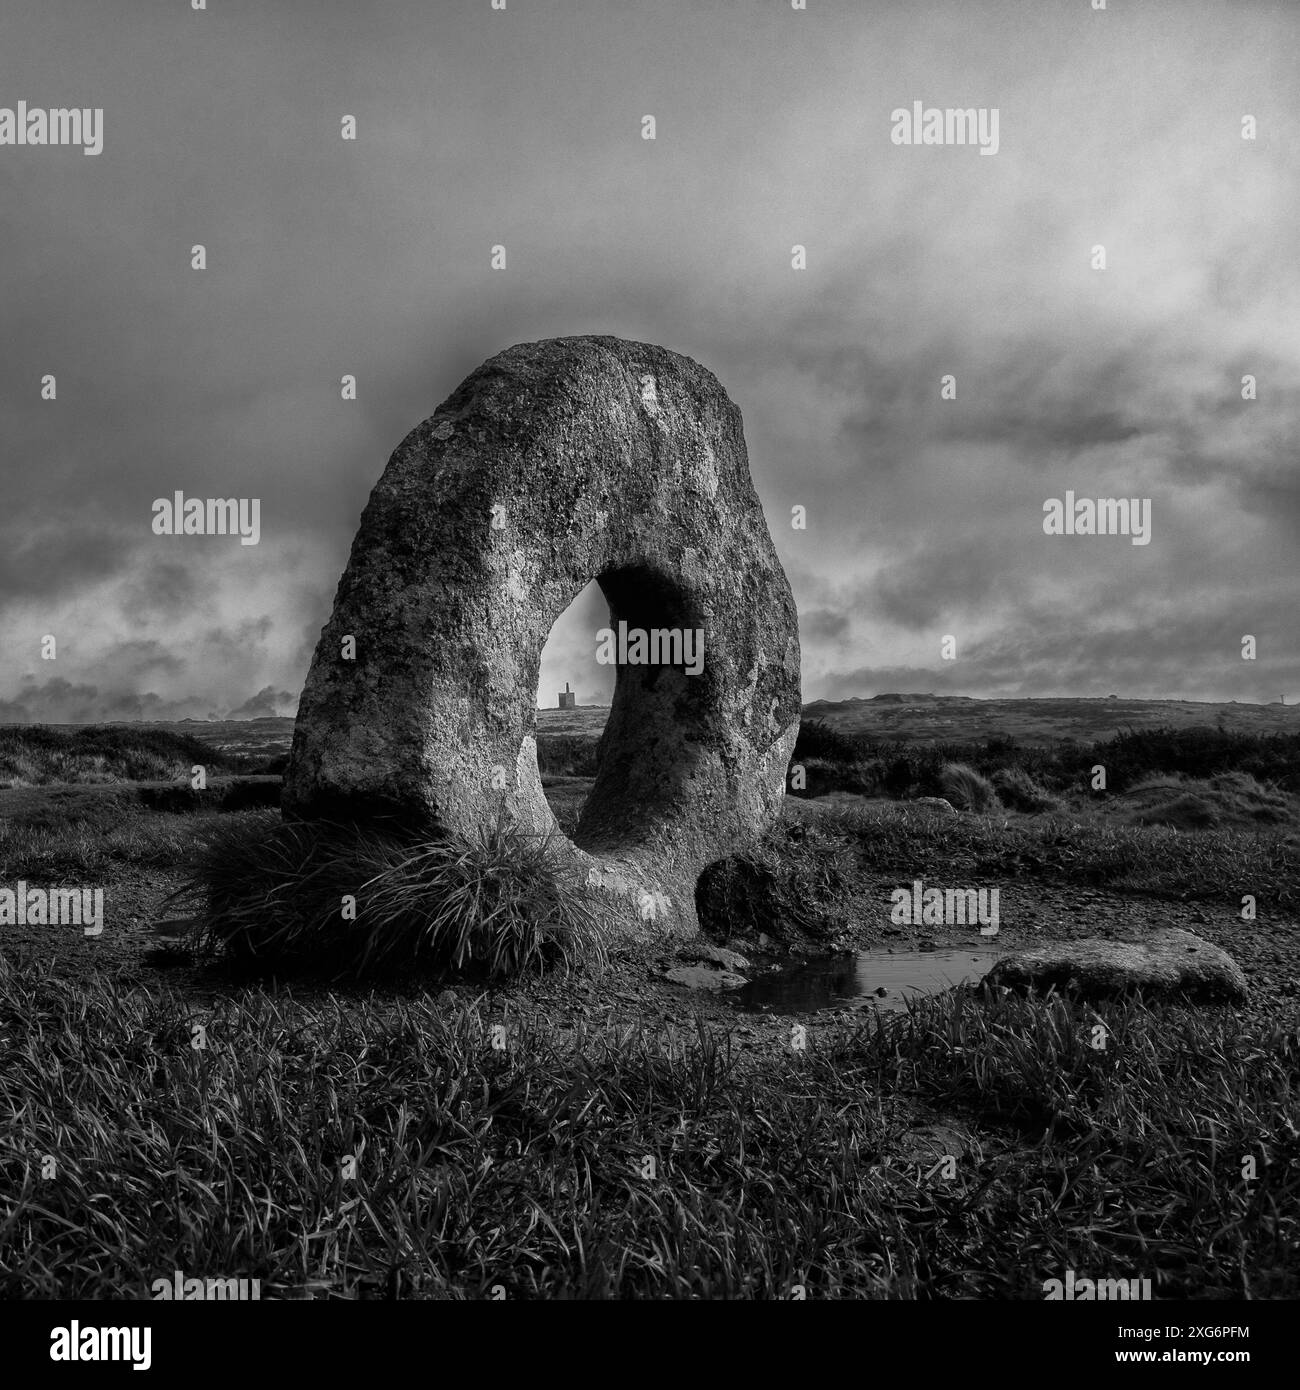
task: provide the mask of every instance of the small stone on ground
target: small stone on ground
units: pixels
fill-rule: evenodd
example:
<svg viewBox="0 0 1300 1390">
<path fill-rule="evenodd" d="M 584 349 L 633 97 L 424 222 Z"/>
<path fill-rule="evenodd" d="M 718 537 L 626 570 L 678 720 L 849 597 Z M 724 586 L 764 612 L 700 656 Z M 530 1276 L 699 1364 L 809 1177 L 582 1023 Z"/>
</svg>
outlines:
<svg viewBox="0 0 1300 1390">
<path fill-rule="evenodd" d="M 663 978 L 669 982 L 679 984 L 691 989 L 723 990 L 740 988 L 749 982 L 746 978 L 730 971 L 714 969 L 706 965 L 674 967 L 665 972 Z"/>
<path fill-rule="evenodd" d="M 1141 943 L 1090 938 L 1020 951 L 999 960 L 986 978 L 989 984 L 1042 991 L 1054 986 L 1060 991 L 1087 998 L 1113 997 L 1139 988 L 1148 996 L 1182 995 L 1201 1002 L 1241 1002 L 1247 995 L 1247 981 L 1240 967 L 1226 951 L 1184 930 L 1164 929 Z"/>
<path fill-rule="evenodd" d="M 737 972 L 749 968 L 750 962 L 738 952 L 701 941 L 688 943 L 677 952 L 679 959 L 687 961 L 704 961 L 717 965 L 728 971 Z"/>
</svg>

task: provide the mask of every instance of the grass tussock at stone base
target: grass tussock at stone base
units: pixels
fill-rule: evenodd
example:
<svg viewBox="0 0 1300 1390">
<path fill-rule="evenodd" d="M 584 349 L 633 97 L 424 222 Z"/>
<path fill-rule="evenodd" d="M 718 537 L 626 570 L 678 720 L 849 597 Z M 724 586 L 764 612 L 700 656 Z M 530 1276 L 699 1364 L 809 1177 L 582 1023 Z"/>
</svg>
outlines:
<svg viewBox="0 0 1300 1390">
<path fill-rule="evenodd" d="M 1233 1014 L 1119 1005 L 1101 1011 L 955 991 L 794 1051 L 779 1045 L 761 1067 L 736 1068 L 726 1036 L 705 1029 L 676 1046 L 643 1030 L 586 1032 L 496 1013 L 482 999 L 450 1012 L 426 1002 L 328 998 L 310 1003 L 256 989 L 201 1011 L 171 993 L 62 981 L 48 964 L 0 963 L 0 1108 L 24 1122 L 0 1128 L 0 1297 L 141 1298 L 170 1271 L 261 1279 L 263 1296 L 485 1298 L 498 1283 L 513 1297 L 787 1298 L 798 1284 L 812 1297 L 1042 1298 L 1042 1282 L 1072 1268 L 1095 1277 L 1150 1277 L 1156 1298 L 1293 1297 L 1300 1293 L 1300 1039 L 1276 1028 L 1239 1028 Z M 965 1134 L 949 1179 L 907 1145 L 913 1096 L 932 1105 Z M 506 1023 L 506 1048 L 491 1045 L 496 1022 Z M 1103 1051 L 1092 1046 L 1099 1021 L 1109 1033 Z"/>
<path fill-rule="evenodd" d="M 372 827 L 281 820 L 279 814 L 262 811 L 219 822 L 209 831 L 193 869 L 171 900 L 197 907 L 199 950 L 250 969 L 322 973 L 359 979 L 413 971 L 453 972 L 490 980 L 507 979 L 557 966 L 600 965 L 607 958 L 596 915 L 575 874 L 559 861 L 553 840 L 529 836 L 501 817 L 472 837 L 418 838 Z"/>
</svg>

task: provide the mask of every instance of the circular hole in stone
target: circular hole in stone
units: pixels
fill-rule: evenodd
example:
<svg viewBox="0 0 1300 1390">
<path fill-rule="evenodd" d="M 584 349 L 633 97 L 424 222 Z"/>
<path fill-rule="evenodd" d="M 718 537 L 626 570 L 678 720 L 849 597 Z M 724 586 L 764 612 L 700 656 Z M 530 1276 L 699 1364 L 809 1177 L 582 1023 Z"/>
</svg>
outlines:
<svg viewBox="0 0 1300 1390">
<path fill-rule="evenodd" d="M 607 570 L 587 586 L 555 622 L 541 657 L 537 728 L 539 765 L 544 793 L 561 830 L 580 847 L 596 854 L 619 854 L 653 842 L 660 824 L 678 813 L 710 719 L 703 625 L 674 577 L 651 565 L 633 564 Z"/>
<path fill-rule="evenodd" d="M 609 606 L 595 579 L 588 584 L 554 623 L 540 657 L 536 728 L 539 768 L 546 798 L 561 830 L 571 838 L 595 777 L 595 750 L 608 716 L 615 683 L 615 670 L 596 661 L 596 633 L 609 624 Z"/>
<path fill-rule="evenodd" d="M 615 682 L 594 780 L 573 842 L 592 854 L 613 856 L 648 848 L 654 858 L 663 825 L 679 818 L 692 797 L 690 783 L 703 750 L 710 744 L 710 724 L 717 716 L 710 703 L 712 668 L 707 665 L 702 619 L 675 576 L 653 563 L 634 563 L 604 571 L 597 579 L 610 613 L 605 626 L 628 644 L 628 659 L 614 666 Z M 640 660 L 632 651 L 638 635 L 645 643 Z"/>
</svg>

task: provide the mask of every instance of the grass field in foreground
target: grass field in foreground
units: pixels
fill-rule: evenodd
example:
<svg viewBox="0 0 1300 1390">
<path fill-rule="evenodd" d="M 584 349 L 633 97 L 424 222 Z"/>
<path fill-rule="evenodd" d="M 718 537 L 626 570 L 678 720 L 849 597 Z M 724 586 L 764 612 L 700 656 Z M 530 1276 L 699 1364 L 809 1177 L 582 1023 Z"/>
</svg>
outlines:
<svg viewBox="0 0 1300 1390">
<path fill-rule="evenodd" d="M 260 1278 L 264 1296 L 481 1298 L 499 1285 L 512 1297 L 789 1297 L 799 1285 L 812 1297 L 1040 1298 L 1047 1278 L 1151 1279 L 1155 1297 L 1300 1296 L 1300 1046 L 1292 1011 L 1283 1016 L 1126 1003 L 1099 1007 L 951 994 L 917 1002 L 904 1016 L 810 1037 L 803 1052 L 775 1040 L 755 1064 L 739 1065 L 723 1027 L 707 1023 L 684 1053 L 644 1023 L 619 1033 L 561 1026 L 545 1010 L 379 998 L 354 988 L 322 999 L 242 986 L 212 1004 L 84 968 L 64 978 L 51 960 L 0 961 L 0 1297 L 146 1297 L 155 1278 Z M 1064 808 L 1026 815 L 1003 806 L 951 816 L 898 801 L 787 804 L 780 823 L 750 855 L 710 874 L 723 910 L 704 926 L 742 927 L 746 902 L 779 916 L 842 900 L 871 875 L 1011 877 L 1231 905 L 1249 890 L 1269 917 L 1295 910 L 1300 843 L 1290 825 L 1253 816 L 1290 792 L 1245 781 L 1237 769 L 1178 769 L 1256 821 L 1252 828 L 1179 829 Z M 0 880 L 115 884 L 124 896 L 175 884 L 199 844 L 236 826 L 255 836 L 276 820 L 265 811 L 153 810 L 114 785 L 51 789 L 36 785 L 68 747 L 54 740 L 0 822 Z M 948 1125 L 952 1163 L 916 1159 L 910 1134 L 918 1107 Z M 1259 741 L 1146 739 L 1134 747 L 1213 757 L 1257 753 Z M 1186 782 L 1157 786 L 1133 759 L 1134 794 L 1187 797 Z M 584 779 L 570 776 L 568 812 L 576 813 Z M 136 757 L 124 744 L 88 755 Z M 506 1024 L 504 1049 L 491 1045 L 494 1023 Z"/>
<path fill-rule="evenodd" d="M 141 1297 L 176 1268 L 192 1276 L 261 1278 L 263 1296 L 486 1298 L 498 1284 L 512 1297 L 789 1297 L 797 1284 L 811 1297 L 1042 1297 L 1042 1283 L 1071 1269 L 1093 1278 L 1151 1278 L 1155 1296 L 1292 1298 L 1300 1294 L 1300 1038 L 1276 1029 L 1239 1032 L 1232 1016 L 1120 1005 L 1097 1014 L 1065 1004 L 939 996 L 914 1005 L 895 1027 L 879 1022 L 805 1051 L 776 1050 L 766 1066 L 734 1071 L 725 1039 L 710 1031 L 672 1052 L 650 1035 L 562 1034 L 542 1020 L 508 1028 L 504 1050 L 490 1045 L 491 1011 L 481 1002 L 448 1014 L 432 1004 L 337 998 L 310 1005 L 255 991 L 200 1015 L 175 996 L 58 980 L 47 966 L 0 963 L 0 1108 L 13 1119 L 0 1133 L 0 1297 Z M 951 1165 L 903 1160 L 893 1098 L 903 1092 L 968 1127 Z M 1099 1016 L 1111 1033 L 1105 1051 L 1090 1045 Z"/>
</svg>

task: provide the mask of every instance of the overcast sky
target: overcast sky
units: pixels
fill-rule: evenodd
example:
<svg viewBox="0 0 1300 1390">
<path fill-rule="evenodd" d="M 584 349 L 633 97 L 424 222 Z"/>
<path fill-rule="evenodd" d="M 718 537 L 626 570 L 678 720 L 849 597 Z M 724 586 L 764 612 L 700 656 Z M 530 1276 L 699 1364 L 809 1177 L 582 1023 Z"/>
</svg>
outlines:
<svg viewBox="0 0 1300 1390">
<path fill-rule="evenodd" d="M 1028 3 L 717 0 L 480 0 L 213 0 L 199 13 L 185 0 L 47 0 L 6 13 L 0 32 L 0 107 L 103 107 L 103 151 L 0 145 L 0 721 L 291 714 L 367 496 L 395 446 L 480 362 L 515 342 L 602 332 L 665 345 L 710 367 L 743 411 L 752 473 L 800 611 L 805 700 L 902 691 L 1300 701 L 1300 119 L 1300 4 L 1044 0 Z M 604 608 L 586 598 L 557 627 L 541 670 L 544 703 L 570 679 L 583 703 L 607 700 L 610 672 L 592 660 Z M 151 502 L 180 490 L 189 496 L 260 498 L 261 540 L 153 535 Z M 1043 535 L 1043 502 L 1069 489 L 1079 497 L 1151 498 L 1151 539 Z M 998 110 L 998 149 L 893 144 L 891 113 L 913 104 Z M 356 374 L 358 400 L 339 399 L 343 374 Z M 344 115 L 357 117 L 358 140 L 339 138 Z"/>
</svg>

